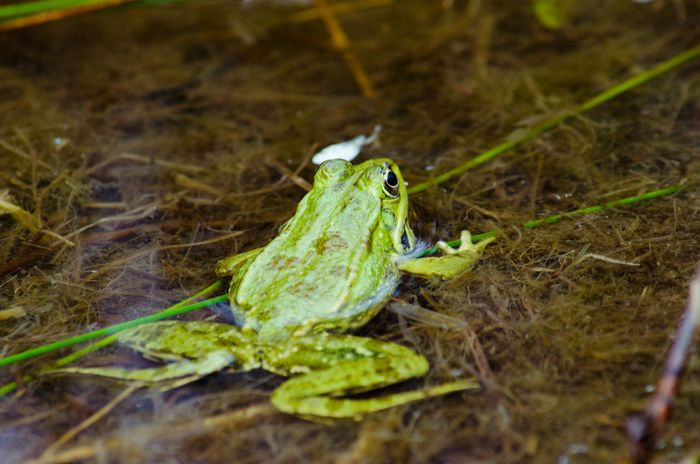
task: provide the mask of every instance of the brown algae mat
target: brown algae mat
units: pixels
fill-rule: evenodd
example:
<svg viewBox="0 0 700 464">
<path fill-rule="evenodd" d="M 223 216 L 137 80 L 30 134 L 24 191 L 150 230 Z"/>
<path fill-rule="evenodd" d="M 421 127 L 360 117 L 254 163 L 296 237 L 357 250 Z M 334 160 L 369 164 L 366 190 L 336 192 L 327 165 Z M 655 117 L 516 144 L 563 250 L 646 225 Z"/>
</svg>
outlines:
<svg viewBox="0 0 700 464">
<path fill-rule="evenodd" d="M 190 2 L 107 10 L 0 34 L 0 196 L 32 214 L 28 217 L 0 215 L 0 354 L 6 355 L 151 313 L 180 300 L 213 281 L 216 260 L 266 243 L 292 214 L 304 191 L 289 171 L 310 182 L 315 168 L 307 160 L 314 149 L 382 127 L 380 142 L 363 151 L 360 160 L 387 155 L 397 162 L 410 186 L 428 180 L 546 118 L 700 43 L 700 6 L 691 1 L 585 2 L 558 31 L 545 29 L 534 19 L 529 2 L 495 1 L 394 1 L 337 14 L 377 95 L 363 98 L 343 56 L 335 50 L 312 5 L 290 7 L 279 2 Z M 432 462 L 619 462 L 627 453 L 624 419 L 644 408 L 676 329 L 700 252 L 700 90 L 700 61 L 692 61 L 571 120 L 526 144 L 441 185 L 411 196 L 411 221 L 418 237 L 428 242 L 457 237 L 460 230 L 504 230 L 472 272 L 451 281 L 404 278 L 397 298 L 463 322 L 448 324 L 383 311 L 358 334 L 407 345 L 430 359 L 430 373 L 403 386 L 412 389 L 479 372 L 483 390 L 430 399 L 372 414 L 359 422 L 315 423 L 280 413 L 269 406 L 269 394 L 283 379 L 267 372 L 221 373 L 166 393 L 88 377 L 52 376 L 24 383 L 0 402 L 0 461 L 11 463 L 43 458 L 42 462 Z M 657 446 L 660 463 L 700 455 L 700 359 L 691 358 L 672 417 Z M 680 193 L 528 230 L 518 227 L 526 221 L 672 185 L 684 185 Z M 110 347 L 91 354 L 80 365 L 146 365 L 140 357 L 123 348 Z M 14 381 L 70 349 L 0 369 L 1 384 Z M 230 321 L 226 304 L 181 316 L 181 319 Z"/>
</svg>

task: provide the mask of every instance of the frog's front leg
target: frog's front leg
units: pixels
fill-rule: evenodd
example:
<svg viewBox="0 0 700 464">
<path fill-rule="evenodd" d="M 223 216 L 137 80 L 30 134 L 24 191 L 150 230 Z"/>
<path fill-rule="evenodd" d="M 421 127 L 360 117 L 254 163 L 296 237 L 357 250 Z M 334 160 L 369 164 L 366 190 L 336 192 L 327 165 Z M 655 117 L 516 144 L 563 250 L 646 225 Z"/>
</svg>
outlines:
<svg viewBox="0 0 700 464">
<path fill-rule="evenodd" d="M 321 334 L 302 338 L 285 347 L 269 348 L 264 356 L 266 367 L 277 367 L 271 370 L 302 374 L 288 380 L 273 392 L 271 401 L 279 409 L 288 413 L 317 418 L 358 418 L 363 415 L 421 399 L 457 391 L 476 389 L 480 385 L 473 379 L 464 379 L 422 389 L 371 398 L 349 398 L 345 396 L 369 391 L 424 375 L 429 367 L 427 360 L 419 354 L 401 345 L 348 335 Z"/>
<path fill-rule="evenodd" d="M 437 246 L 441 251 L 443 255 L 439 257 L 430 257 L 401 260 L 397 265 L 400 270 L 423 277 L 430 277 L 453 278 L 471 268 L 481 256 L 485 247 L 496 238 L 490 238 L 483 240 L 476 244 L 472 244 L 471 235 L 467 230 L 462 231 L 460 238 L 461 243 L 458 249 L 453 249 L 443 241 L 438 241 Z"/>
<path fill-rule="evenodd" d="M 243 271 L 250 263 L 264 248 L 257 248 L 228 257 L 219 261 L 216 266 L 215 272 L 218 277 L 230 276 Z"/>
</svg>

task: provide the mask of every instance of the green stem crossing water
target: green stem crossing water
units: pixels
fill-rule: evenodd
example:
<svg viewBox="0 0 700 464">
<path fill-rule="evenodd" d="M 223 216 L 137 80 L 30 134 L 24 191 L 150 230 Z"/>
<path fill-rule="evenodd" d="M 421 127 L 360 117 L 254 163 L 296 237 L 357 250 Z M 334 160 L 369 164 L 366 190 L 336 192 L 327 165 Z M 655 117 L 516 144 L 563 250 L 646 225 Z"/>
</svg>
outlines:
<svg viewBox="0 0 700 464">
<path fill-rule="evenodd" d="M 588 111 L 673 69 L 691 60 L 700 56 L 700 43 L 694 47 L 679 54 L 646 71 L 640 73 L 600 93 L 571 110 L 560 113 L 529 129 L 521 135 L 505 141 L 448 171 L 443 173 L 428 181 L 416 185 L 408 189 L 409 195 L 421 192 L 444 182 L 492 159 L 506 152 L 534 139 L 543 133 L 556 127 L 573 117 Z"/>
</svg>

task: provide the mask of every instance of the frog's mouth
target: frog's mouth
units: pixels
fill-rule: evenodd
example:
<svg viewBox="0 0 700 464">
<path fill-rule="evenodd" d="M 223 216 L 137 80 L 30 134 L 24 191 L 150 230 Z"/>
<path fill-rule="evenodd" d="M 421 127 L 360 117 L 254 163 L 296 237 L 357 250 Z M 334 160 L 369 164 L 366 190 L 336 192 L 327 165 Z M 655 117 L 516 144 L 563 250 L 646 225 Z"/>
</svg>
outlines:
<svg viewBox="0 0 700 464">
<path fill-rule="evenodd" d="M 407 217 L 408 215 L 408 203 L 404 186 L 398 210 L 398 217 L 401 218 L 392 232 L 392 240 L 395 250 L 399 253 L 403 255 L 407 254 L 413 251 L 416 245 L 416 242 L 414 234 L 408 223 Z"/>
<path fill-rule="evenodd" d="M 407 224 L 405 220 L 404 221 L 403 227 L 397 228 L 399 231 L 403 230 L 400 237 L 400 245 L 397 247 L 396 241 L 394 239 L 394 244 L 395 248 L 398 252 L 402 254 L 406 254 L 410 253 L 415 249 L 416 243 L 415 237 L 411 228 Z"/>
<path fill-rule="evenodd" d="M 405 182 L 398 166 L 388 159 L 385 167 L 392 170 L 397 177 L 398 189 L 398 198 L 399 204 L 396 212 L 397 222 L 395 229 L 392 232 L 392 240 L 394 248 L 399 254 L 406 254 L 411 252 L 415 247 L 415 237 L 408 223 L 408 195 Z"/>
</svg>

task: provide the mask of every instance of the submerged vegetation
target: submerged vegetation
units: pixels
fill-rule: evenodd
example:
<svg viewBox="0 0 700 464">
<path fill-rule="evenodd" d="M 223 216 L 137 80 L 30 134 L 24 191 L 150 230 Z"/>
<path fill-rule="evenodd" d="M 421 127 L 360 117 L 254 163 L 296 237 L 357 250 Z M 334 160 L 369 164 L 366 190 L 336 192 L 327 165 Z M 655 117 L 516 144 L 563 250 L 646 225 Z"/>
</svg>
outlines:
<svg viewBox="0 0 700 464">
<path fill-rule="evenodd" d="M 477 374 L 485 388 L 478 394 L 456 394 L 374 414 L 360 422 L 314 423 L 281 414 L 268 406 L 269 395 L 283 379 L 267 373 L 220 374 L 166 393 L 86 378 L 46 377 L 26 383 L 22 379 L 41 362 L 55 361 L 67 351 L 1 369 L 0 383 L 18 382 L 17 393 L 0 401 L 0 452 L 12 463 L 43 456 L 41 463 L 94 458 L 113 461 L 299 462 L 452 462 L 456 461 L 551 462 L 564 455 L 572 462 L 608 462 L 624 457 L 628 448 L 622 426 L 628 414 L 643 409 L 677 325 L 700 250 L 698 61 L 692 61 L 583 114 L 569 111 L 593 96 L 700 43 L 700 8 L 690 2 L 570 2 L 566 22 L 557 31 L 541 27 L 527 2 L 437 1 L 328 2 L 348 42 L 334 34 L 324 10 L 266 2 L 243 7 L 237 2 L 177 2 L 163 7 L 111 9 L 3 34 L 0 55 L 0 200 L 9 214 L 0 216 L 0 327 L 2 356 L 150 314 L 211 283 L 215 261 L 232 253 L 265 244 L 291 215 L 314 171 L 307 161 L 318 147 L 366 133 L 381 123 L 381 143 L 372 145 L 363 157 L 388 156 L 396 160 L 413 191 L 411 220 L 419 237 L 429 242 L 456 237 L 460 229 L 503 232 L 474 271 L 454 282 L 406 279 L 398 294 L 400 311 L 384 311 L 359 334 L 406 345 L 426 356 L 432 365 L 427 379 L 411 381 L 406 388 L 439 383 L 456 372 Z M 697 360 L 693 358 L 658 453 L 667 461 L 700 454 L 700 419 L 694 401 L 700 382 Z M 532 229 L 519 227 L 528 221 L 669 187 L 684 186 L 680 193 Z M 523 139 L 529 130 L 567 115 L 556 128 L 435 187 L 431 181 L 501 142 Z M 147 365 L 129 351 L 112 345 L 80 361 L 84 365 Z M 180 318 L 232 322 L 225 303 Z M 372 95 L 357 81 L 357 65 L 370 81 Z"/>
</svg>

